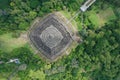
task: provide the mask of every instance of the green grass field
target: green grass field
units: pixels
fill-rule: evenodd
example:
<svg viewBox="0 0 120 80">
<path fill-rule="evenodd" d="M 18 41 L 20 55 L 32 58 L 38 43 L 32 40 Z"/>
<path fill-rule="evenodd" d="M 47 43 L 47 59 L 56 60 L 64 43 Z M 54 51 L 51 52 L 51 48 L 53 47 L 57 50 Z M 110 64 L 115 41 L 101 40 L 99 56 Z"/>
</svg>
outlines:
<svg viewBox="0 0 120 80">
<path fill-rule="evenodd" d="M 114 13 L 112 8 L 110 8 L 112 7 L 108 8 L 105 10 L 103 10 L 99 11 L 98 15 L 95 11 L 89 11 L 88 14 L 89 17 L 88 17 L 90 20 L 95 26 L 96 27 L 101 27 L 102 26 L 110 20 L 117 18 L 116 17 Z"/>
<path fill-rule="evenodd" d="M 96 13 L 95 11 L 91 11 L 87 14 L 89 14 L 89 20 L 96 26 L 94 27 L 100 26 L 104 23 L 102 19 L 101 21 L 100 19 Z"/>
<path fill-rule="evenodd" d="M 8 33 L 6 34 L 0 35 L 0 49 L 1 49 L 6 52 L 9 52 L 16 48 L 24 46 L 27 42 L 23 37 L 15 38 L 12 37 L 12 33 Z"/>
<path fill-rule="evenodd" d="M 115 13 L 114 13 L 112 8 L 109 8 L 103 11 L 100 11 L 98 15 L 99 17 L 100 18 L 106 22 L 110 20 L 117 18 L 116 17 Z"/>
<path fill-rule="evenodd" d="M 6 74 L 2 73 L 0 75 L 0 80 L 7 80 L 7 79 L 10 74 L 11 73 L 4 73 Z M 16 76 L 11 79 L 12 80 L 22 80 L 17 76 Z"/>
<path fill-rule="evenodd" d="M 71 19 L 72 15 L 67 11 L 63 10 L 65 11 L 60 11 L 60 13 L 62 13 L 68 20 Z M 77 23 L 78 24 L 75 20 L 74 18 L 71 22 L 73 26 L 77 29 L 80 27 L 77 27 Z"/>
<path fill-rule="evenodd" d="M 27 75 L 33 79 L 45 80 L 45 75 L 43 71 L 39 70 L 36 71 L 30 70 L 29 75 Z"/>
</svg>

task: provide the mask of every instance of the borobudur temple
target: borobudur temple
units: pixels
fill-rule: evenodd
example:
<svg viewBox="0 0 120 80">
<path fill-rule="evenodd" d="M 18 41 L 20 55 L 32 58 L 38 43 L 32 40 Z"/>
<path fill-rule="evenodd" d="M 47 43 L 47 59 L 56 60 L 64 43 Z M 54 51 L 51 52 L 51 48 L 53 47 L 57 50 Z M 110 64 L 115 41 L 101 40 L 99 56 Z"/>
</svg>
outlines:
<svg viewBox="0 0 120 80">
<path fill-rule="evenodd" d="M 72 37 L 74 34 L 71 29 L 67 27 L 70 27 L 68 26 L 66 21 L 61 18 L 63 16 L 59 15 L 59 16 L 54 13 L 55 14 L 49 14 L 48 16 L 41 20 L 36 20 L 35 23 L 34 22 L 29 32 L 29 35 L 30 41 L 32 44 L 40 53 L 41 54 L 46 58 L 52 61 L 54 60 L 64 53 L 72 43 L 74 41 Z"/>
</svg>

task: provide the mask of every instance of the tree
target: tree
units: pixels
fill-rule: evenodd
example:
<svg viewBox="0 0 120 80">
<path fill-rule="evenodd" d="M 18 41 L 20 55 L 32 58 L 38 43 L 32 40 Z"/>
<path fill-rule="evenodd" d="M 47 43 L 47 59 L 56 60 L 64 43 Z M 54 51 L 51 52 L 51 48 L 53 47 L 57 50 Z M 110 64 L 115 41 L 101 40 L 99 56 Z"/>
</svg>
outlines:
<svg viewBox="0 0 120 80">
<path fill-rule="evenodd" d="M 19 29 L 24 30 L 25 30 L 29 27 L 29 23 L 24 21 L 25 22 L 21 22 L 19 25 Z"/>
<path fill-rule="evenodd" d="M 30 0 L 29 3 L 31 4 L 29 4 L 32 9 L 38 8 L 36 7 L 42 3 L 38 0 Z"/>
<path fill-rule="evenodd" d="M 30 11 L 29 14 L 29 19 L 33 19 L 37 16 L 37 12 L 33 11 Z"/>
</svg>

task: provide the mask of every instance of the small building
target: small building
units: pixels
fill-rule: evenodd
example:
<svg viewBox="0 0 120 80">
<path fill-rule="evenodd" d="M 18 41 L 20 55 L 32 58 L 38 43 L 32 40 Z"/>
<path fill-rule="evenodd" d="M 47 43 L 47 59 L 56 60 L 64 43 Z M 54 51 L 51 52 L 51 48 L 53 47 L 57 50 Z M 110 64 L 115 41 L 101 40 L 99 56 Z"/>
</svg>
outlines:
<svg viewBox="0 0 120 80">
<path fill-rule="evenodd" d="M 80 7 L 81 11 L 85 12 L 96 0 L 89 0 L 87 1 Z"/>
<path fill-rule="evenodd" d="M 10 59 L 9 62 L 6 63 L 13 63 L 20 64 L 20 63 L 19 59 Z"/>
</svg>

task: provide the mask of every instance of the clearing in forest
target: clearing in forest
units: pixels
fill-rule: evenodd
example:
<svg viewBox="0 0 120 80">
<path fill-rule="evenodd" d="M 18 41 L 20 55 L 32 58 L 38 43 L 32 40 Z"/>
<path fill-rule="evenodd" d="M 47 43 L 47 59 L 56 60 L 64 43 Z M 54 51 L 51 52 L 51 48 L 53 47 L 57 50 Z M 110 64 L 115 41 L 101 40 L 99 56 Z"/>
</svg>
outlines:
<svg viewBox="0 0 120 80">
<path fill-rule="evenodd" d="M 108 8 L 104 10 L 101 10 L 97 13 L 94 11 L 93 10 L 88 12 L 89 17 L 88 17 L 91 22 L 96 26 L 94 27 L 101 27 L 102 26 L 110 20 L 117 18 L 116 17 L 114 13 L 112 8 Z"/>
<path fill-rule="evenodd" d="M 1 35 L 0 36 L 0 49 L 1 49 L 6 52 L 9 52 L 16 48 L 18 48 L 24 46 L 27 42 L 27 40 L 25 36 L 27 35 L 23 34 L 20 34 L 22 35 L 18 38 L 13 38 L 12 35 L 14 33 L 9 33 Z"/>
</svg>

